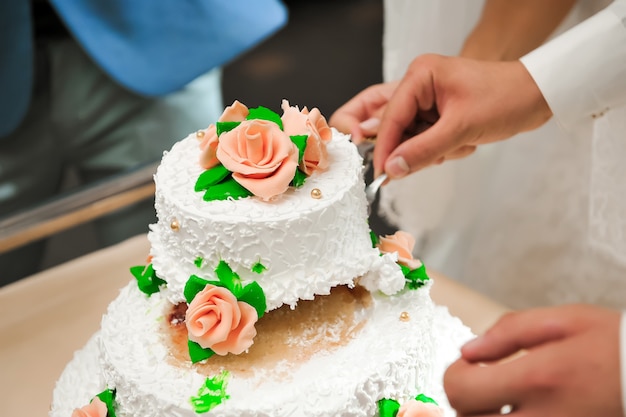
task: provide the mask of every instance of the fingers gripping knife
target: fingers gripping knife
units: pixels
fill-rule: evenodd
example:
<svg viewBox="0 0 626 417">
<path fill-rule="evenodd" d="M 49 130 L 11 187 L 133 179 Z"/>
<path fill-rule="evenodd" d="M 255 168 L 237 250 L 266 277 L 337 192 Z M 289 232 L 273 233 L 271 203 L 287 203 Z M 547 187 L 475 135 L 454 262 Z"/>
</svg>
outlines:
<svg viewBox="0 0 626 417">
<path fill-rule="evenodd" d="M 376 199 L 381 185 L 387 180 L 387 175 L 383 173 L 367 185 L 365 189 L 366 198 L 368 203 L 368 214 L 370 214 L 372 205 Z M 356 146 L 363 160 L 363 164 L 366 172 L 372 162 L 375 143 L 375 139 L 368 139 Z"/>
</svg>

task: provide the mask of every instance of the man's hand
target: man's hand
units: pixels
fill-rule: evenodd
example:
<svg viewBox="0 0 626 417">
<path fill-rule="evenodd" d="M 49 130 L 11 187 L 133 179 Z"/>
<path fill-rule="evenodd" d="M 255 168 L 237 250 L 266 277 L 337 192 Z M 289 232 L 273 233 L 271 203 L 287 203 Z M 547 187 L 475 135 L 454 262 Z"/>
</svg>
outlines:
<svg viewBox="0 0 626 417">
<path fill-rule="evenodd" d="M 517 133 L 537 128 L 548 120 L 552 114 L 539 89 L 526 69 L 519 61 L 503 62 L 489 62 L 430 54 L 418 57 L 411 64 L 386 105 L 378 132 L 377 144 L 374 153 L 374 167 L 377 174 L 385 172 L 392 178 L 399 178 L 430 165 L 442 162 L 446 159 L 460 158 L 471 154 L 478 145 L 505 139 Z M 423 126 L 432 126 L 425 130 Z"/>
<path fill-rule="evenodd" d="M 462 349 L 462 357 L 450 366 L 444 377 L 444 384 L 450 403 L 458 412 L 458 417 L 499 415 L 503 406 L 508 405 L 512 407 L 511 415 L 527 417 L 588 417 L 592 416 L 623 417 L 621 396 L 619 331 L 621 312 L 582 305 L 572 305 L 561 307 L 530 310 L 508 314 L 483 335 L 465 345 Z"/>
</svg>

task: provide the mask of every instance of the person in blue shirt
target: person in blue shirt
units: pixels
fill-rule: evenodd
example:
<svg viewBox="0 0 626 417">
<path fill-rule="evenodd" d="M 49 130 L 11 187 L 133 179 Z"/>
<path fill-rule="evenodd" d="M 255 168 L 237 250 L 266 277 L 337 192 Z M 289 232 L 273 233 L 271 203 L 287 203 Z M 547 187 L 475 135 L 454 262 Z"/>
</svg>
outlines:
<svg viewBox="0 0 626 417">
<path fill-rule="evenodd" d="M 220 80 L 220 67 L 271 35 L 286 23 L 287 9 L 279 0 L 187 0 L 12 0 L 0 2 L 0 218 L 49 198 L 58 193 L 67 168 L 72 167 L 82 183 L 89 183 L 142 164 L 158 160 L 164 151 L 182 137 L 215 121 L 223 109 Z M 147 201 L 95 221 L 98 241 L 104 246 L 145 231 L 154 218 L 153 201 Z M 44 247 L 42 241 L 0 255 L 0 286 L 37 271 Z"/>
</svg>

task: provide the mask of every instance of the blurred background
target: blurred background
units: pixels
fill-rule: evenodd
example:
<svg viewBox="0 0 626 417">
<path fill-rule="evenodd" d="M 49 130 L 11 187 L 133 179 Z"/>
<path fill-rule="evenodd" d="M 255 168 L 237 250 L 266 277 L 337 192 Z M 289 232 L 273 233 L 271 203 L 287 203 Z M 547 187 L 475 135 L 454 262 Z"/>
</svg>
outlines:
<svg viewBox="0 0 626 417">
<path fill-rule="evenodd" d="M 236 99 L 251 107 L 262 105 L 278 111 L 282 99 L 288 99 L 292 105 L 318 107 L 327 118 L 343 103 L 365 87 L 382 80 L 382 33 L 383 15 L 382 0 L 320 0 L 313 2 L 292 0 L 284 2 L 289 7 L 290 20 L 283 29 L 260 45 L 224 67 L 223 78 L 223 104 L 228 105 Z M 59 233 L 48 240 L 42 270 L 88 253 L 97 249 L 91 223 L 87 223 Z M 67 179 L 68 187 L 72 185 L 71 171 Z M 386 228 L 383 223 L 379 228 Z"/>
</svg>

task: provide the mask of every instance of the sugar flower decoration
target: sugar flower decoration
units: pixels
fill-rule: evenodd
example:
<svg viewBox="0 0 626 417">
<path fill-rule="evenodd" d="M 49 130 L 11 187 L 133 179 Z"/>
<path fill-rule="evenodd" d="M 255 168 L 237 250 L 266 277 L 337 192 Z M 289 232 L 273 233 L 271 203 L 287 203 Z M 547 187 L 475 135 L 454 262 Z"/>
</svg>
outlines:
<svg viewBox="0 0 626 417">
<path fill-rule="evenodd" d="M 206 171 L 201 174 L 195 186 L 195 191 L 205 191 L 204 197 L 206 201 L 243 198 L 254 195 L 265 201 L 271 200 L 275 197 L 284 193 L 290 186 L 299 187 L 303 185 L 307 177 L 317 171 L 326 169 L 328 165 L 326 143 L 332 139 L 332 133 L 325 119 L 317 108 L 310 111 L 305 108 L 301 111 L 296 107 L 291 107 L 285 99 L 282 106 L 284 113 L 282 117 L 265 107 L 250 108 L 237 101 L 227 107 L 216 123 L 211 125 L 197 136 L 199 140 L 200 156 L 199 163 Z"/>
<path fill-rule="evenodd" d="M 410 234 L 403 231 L 396 231 L 393 235 L 381 236 L 378 243 L 378 247 L 381 253 L 397 253 L 399 263 L 413 269 L 419 268 L 422 264 L 419 260 L 413 258 L 412 252 L 415 244 L 415 238 Z"/>
<path fill-rule="evenodd" d="M 215 353 L 222 356 L 229 353 L 240 354 L 249 348 L 253 343 L 253 339 L 257 333 L 254 326 L 258 319 L 256 309 L 245 302 L 237 301 L 236 297 L 227 289 L 209 284 L 196 295 L 188 307 L 186 315 L 186 323 L 189 339 L 197 343 L 204 348 L 209 348 Z"/>
<path fill-rule="evenodd" d="M 425 267 L 420 260 L 414 258 L 412 252 L 415 244 L 415 240 L 412 235 L 403 231 L 396 231 L 393 235 L 389 235 L 380 237 L 371 234 L 373 245 L 378 248 L 381 254 L 394 254 L 397 258 L 397 263 L 400 267 L 405 277 L 406 282 L 405 286 L 411 289 L 417 289 L 424 285 L 429 279 Z"/>
<path fill-rule="evenodd" d="M 99 397 L 95 397 L 89 404 L 73 411 L 71 417 L 107 417 L 108 410 L 106 405 Z"/>
<path fill-rule="evenodd" d="M 257 333 L 255 325 L 259 318 L 264 315 L 266 307 L 266 299 L 263 291 L 256 281 L 251 282 L 244 286 L 238 276 L 225 261 L 221 261 L 215 270 L 216 280 L 209 280 L 193 275 L 189 279 L 185 285 L 184 294 L 188 304 L 185 321 L 188 333 L 188 342 L 190 358 L 195 363 L 209 358 L 214 355 L 240 354 L 244 352 L 253 344 L 253 340 Z M 262 274 L 262 269 L 257 272 Z"/>
<path fill-rule="evenodd" d="M 397 416 L 395 417 L 444 417 L 443 410 L 438 406 L 436 404 L 423 402 L 413 399 L 404 402 L 398 411 Z"/>
</svg>

